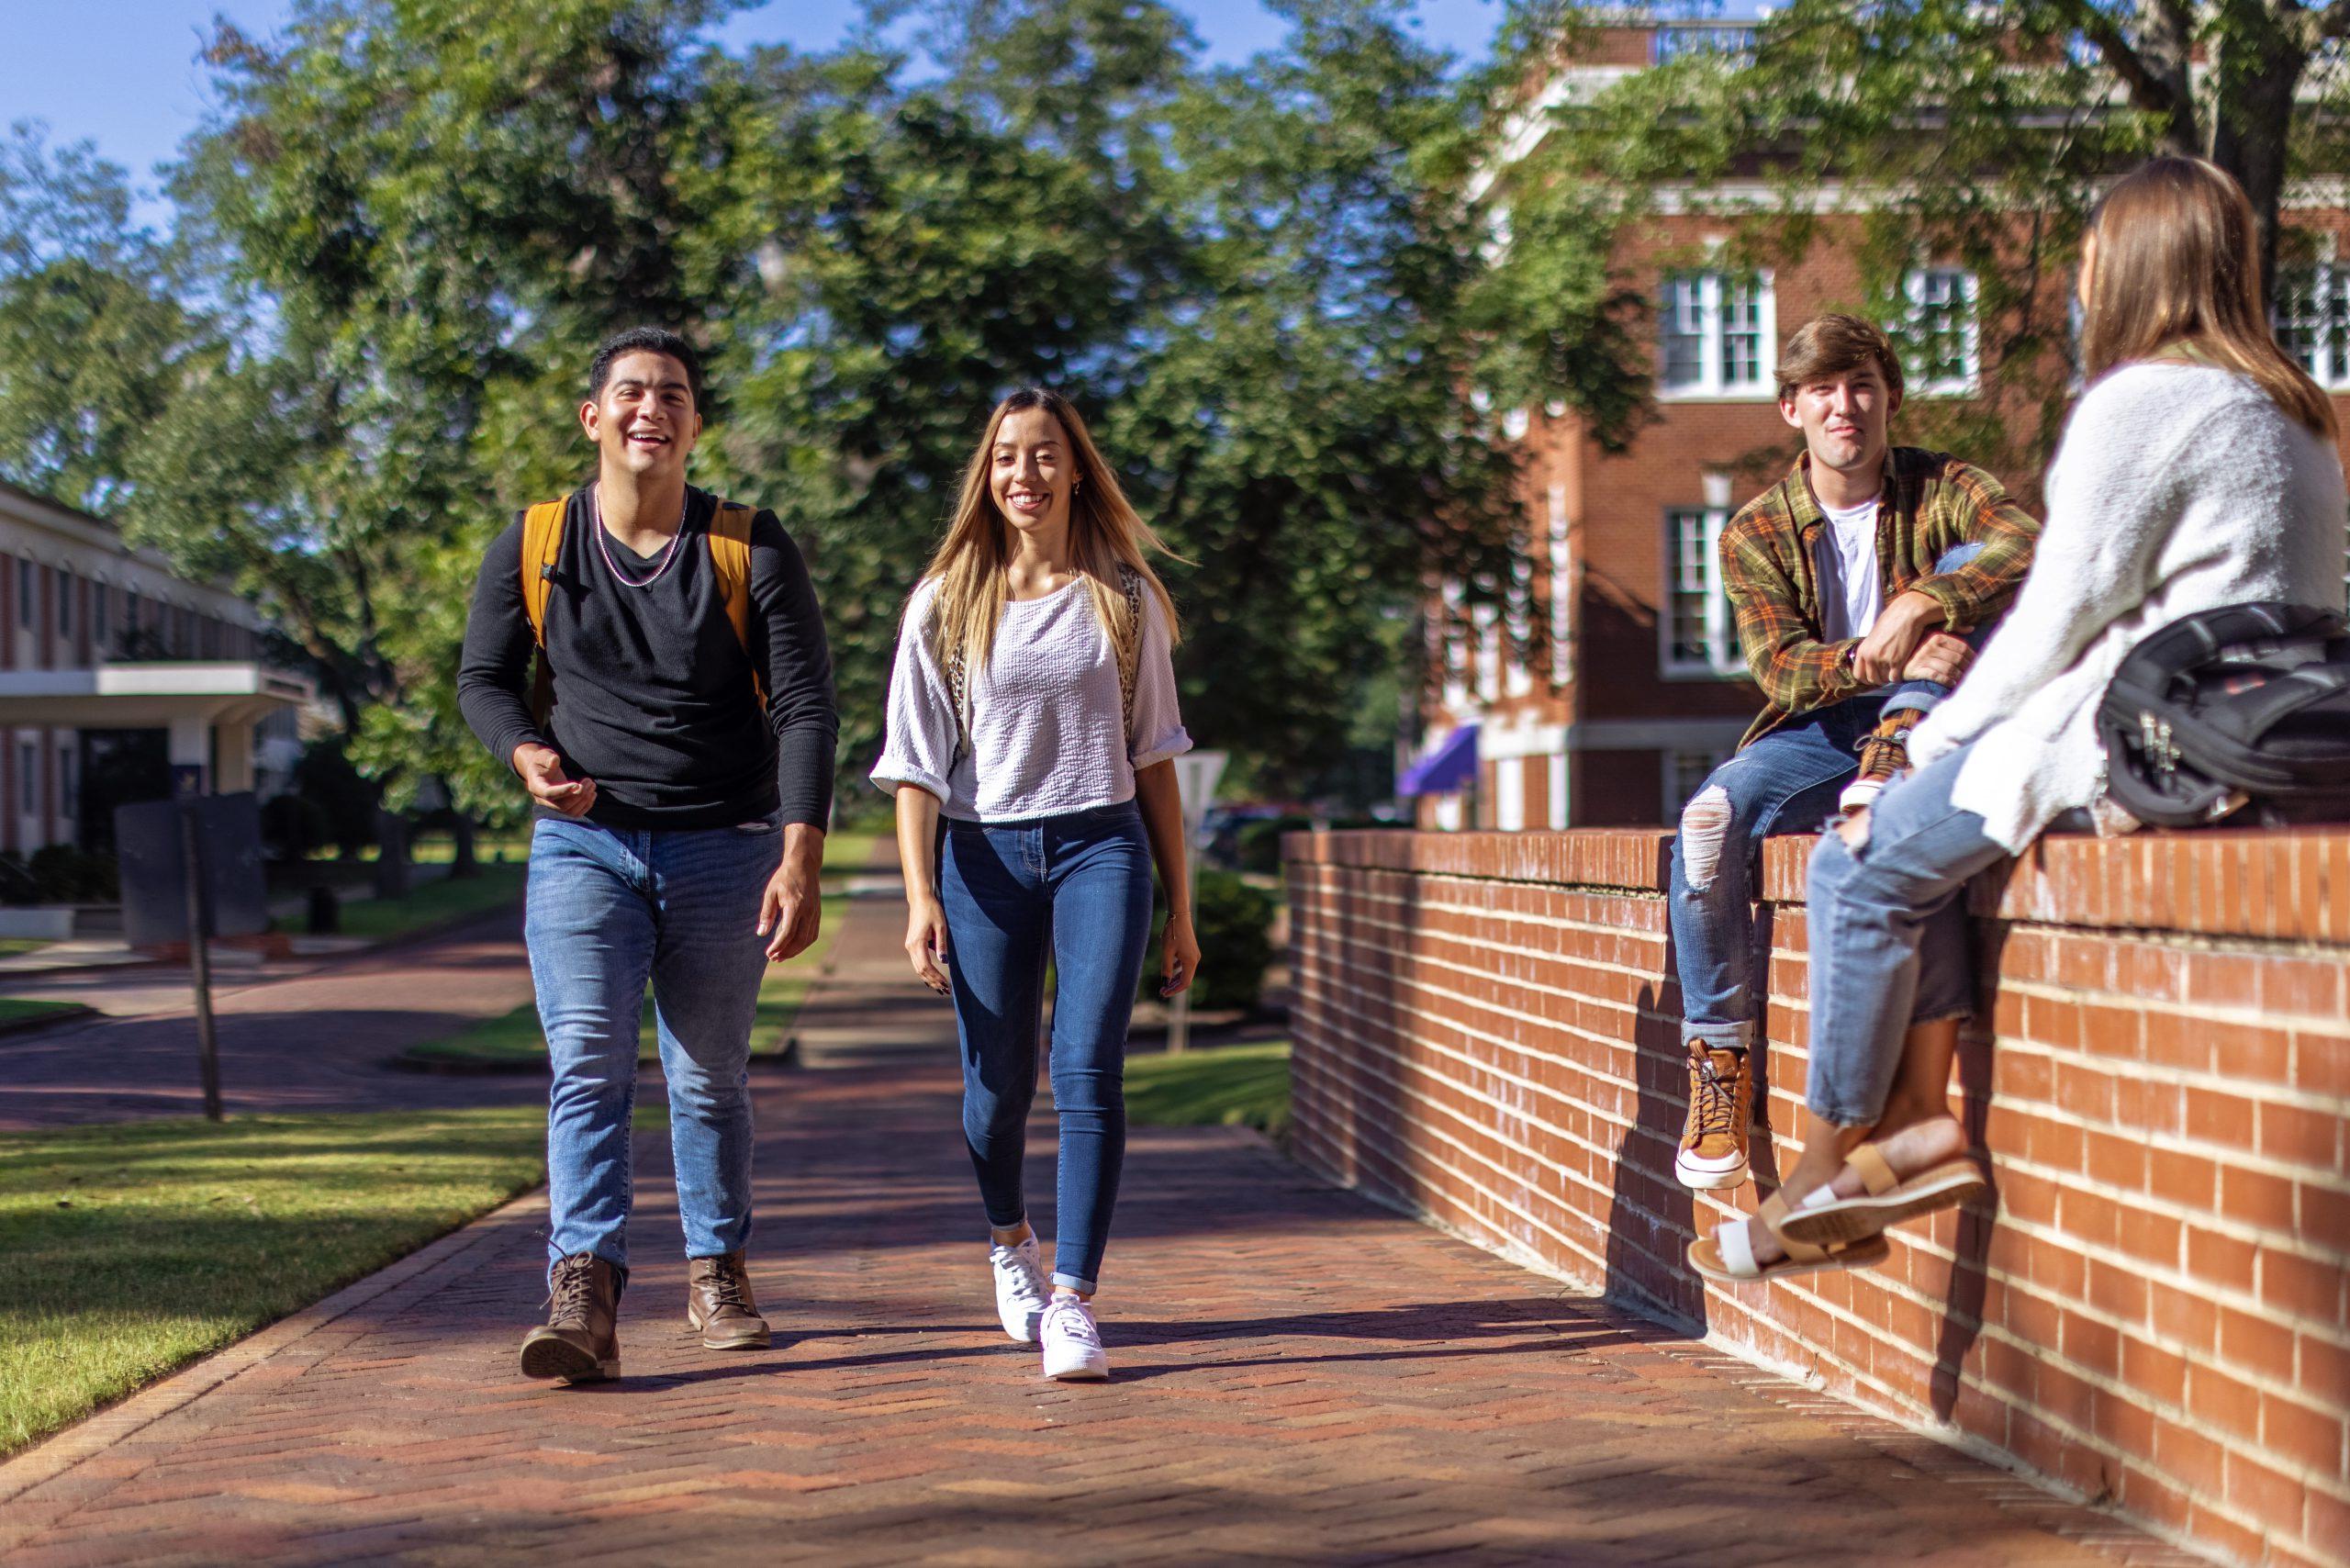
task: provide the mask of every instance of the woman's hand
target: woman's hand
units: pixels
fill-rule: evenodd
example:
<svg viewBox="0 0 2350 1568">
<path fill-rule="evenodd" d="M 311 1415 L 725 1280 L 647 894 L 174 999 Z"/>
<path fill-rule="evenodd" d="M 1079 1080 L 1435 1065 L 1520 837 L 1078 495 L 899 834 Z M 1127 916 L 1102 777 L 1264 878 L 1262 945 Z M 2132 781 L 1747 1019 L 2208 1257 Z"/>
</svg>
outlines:
<svg viewBox="0 0 2350 1568">
<path fill-rule="evenodd" d="M 948 945 L 947 926 L 942 905 L 934 898 L 910 900 L 908 929 L 904 945 L 916 977 L 935 992 L 946 994 L 951 990 L 946 966 Z"/>
<path fill-rule="evenodd" d="M 1174 912 L 1169 917 L 1162 938 L 1162 978 L 1161 995 L 1170 997 L 1187 990 L 1196 977 L 1201 953 L 1189 912 Z"/>
</svg>

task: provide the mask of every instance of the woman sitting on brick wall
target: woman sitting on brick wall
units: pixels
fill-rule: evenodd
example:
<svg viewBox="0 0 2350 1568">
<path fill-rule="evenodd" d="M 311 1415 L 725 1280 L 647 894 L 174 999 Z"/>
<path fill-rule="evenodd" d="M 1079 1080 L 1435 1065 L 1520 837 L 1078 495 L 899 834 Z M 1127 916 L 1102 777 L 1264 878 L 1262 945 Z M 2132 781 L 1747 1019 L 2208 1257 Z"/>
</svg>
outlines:
<svg viewBox="0 0 2350 1568">
<path fill-rule="evenodd" d="M 1759 1213 L 1691 1244 L 1690 1260 L 1707 1277 L 1731 1282 L 1880 1260 L 1885 1226 L 1966 1201 L 1986 1185 L 1947 1100 L 1957 1019 L 1911 1025 L 1921 970 L 1966 962 L 1963 891 L 1970 877 L 2019 852 L 2065 813 L 2087 812 L 2103 832 L 2135 826 L 2102 802 L 2104 756 L 2094 722 L 2100 696 L 2121 660 L 2143 637 L 2192 612 L 2254 600 L 2308 600 L 2319 584 L 2340 604 L 2344 484 L 2330 400 L 2276 342 L 2265 320 L 2254 212 L 2227 174 L 2199 159 L 2158 158 L 2121 181 L 2098 207 L 2081 257 L 2086 390 L 2046 478 L 2047 516 L 2035 563 L 2011 613 L 1957 691 L 1913 735 L 1910 773 L 1818 846 L 1809 872 L 1810 1059 L 1801 1159 Z"/>
</svg>

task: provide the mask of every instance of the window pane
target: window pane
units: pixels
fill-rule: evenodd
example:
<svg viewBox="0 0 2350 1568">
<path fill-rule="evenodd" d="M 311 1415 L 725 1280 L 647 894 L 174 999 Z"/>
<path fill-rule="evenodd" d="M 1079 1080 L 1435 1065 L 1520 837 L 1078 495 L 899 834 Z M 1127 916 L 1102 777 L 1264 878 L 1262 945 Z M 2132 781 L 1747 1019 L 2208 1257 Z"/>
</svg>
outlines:
<svg viewBox="0 0 2350 1568">
<path fill-rule="evenodd" d="M 1937 268 L 1912 274 L 1909 283 L 1911 335 L 1918 345 L 1919 382 L 1926 386 L 1971 384 L 1974 377 L 1969 349 L 1973 328 L 1973 309 L 1967 274 L 1960 270 Z"/>
<path fill-rule="evenodd" d="M 1692 510 L 1671 512 L 1666 522 L 1672 566 L 1669 599 L 1668 658 L 1674 666 L 1705 666 L 1712 664 L 1707 611 L 1708 581 L 1707 556 L 1711 544 L 1705 512 Z"/>
<path fill-rule="evenodd" d="M 2278 343 L 2322 384 L 2333 379 L 2335 299 L 2340 296 L 2328 269 L 2301 267 L 2284 269 L 2277 279 L 2274 322 Z"/>
<path fill-rule="evenodd" d="M 1725 281 L 1720 291 L 1723 302 L 1721 380 L 1725 386 L 1746 386 L 1759 384 L 1762 380 L 1761 288 L 1753 279 Z"/>
<path fill-rule="evenodd" d="M 1662 332 L 1662 383 L 1668 389 L 1697 386 L 1705 379 L 1704 354 L 1706 326 L 1702 275 L 1686 275 L 1666 280 L 1660 315 Z"/>
</svg>

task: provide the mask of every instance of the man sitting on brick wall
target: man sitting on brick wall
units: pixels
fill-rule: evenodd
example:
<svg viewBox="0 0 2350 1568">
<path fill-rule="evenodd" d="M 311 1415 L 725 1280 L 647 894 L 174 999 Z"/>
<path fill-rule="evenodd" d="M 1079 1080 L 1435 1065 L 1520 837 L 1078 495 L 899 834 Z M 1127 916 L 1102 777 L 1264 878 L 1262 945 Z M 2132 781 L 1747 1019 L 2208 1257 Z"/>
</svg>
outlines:
<svg viewBox="0 0 2350 1568">
<path fill-rule="evenodd" d="M 1774 832 L 1816 832 L 1832 814 L 1862 806 L 1907 766 L 1907 734 L 1960 679 L 1982 631 L 2004 610 L 2027 574 L 2039 526 L 1988 474 L 1944 454 L 1889 445 L 1888 426 L 1904 396 L 1901 366 L 1879 329 L 1852 315 L 1829 314 L 1810 321 L 1788 340 L 1776 369 L 1780 411 L 1807 449 L 1786 476 L 1736 514 L 1720 537 L 1723 569 L 1747 664 L 1768 700 L 1734 756 L 1712 774 L 1684 810 L 1673 850 L 1670 912 L 1690 1068 L 1689 1111 L 1675 1170 L 1692 1189 L 1733 1188 L 1748 1179 L 1749 1056 L 1759 1015 L 1752 906 L 1761 841 Z"/>
</svg>

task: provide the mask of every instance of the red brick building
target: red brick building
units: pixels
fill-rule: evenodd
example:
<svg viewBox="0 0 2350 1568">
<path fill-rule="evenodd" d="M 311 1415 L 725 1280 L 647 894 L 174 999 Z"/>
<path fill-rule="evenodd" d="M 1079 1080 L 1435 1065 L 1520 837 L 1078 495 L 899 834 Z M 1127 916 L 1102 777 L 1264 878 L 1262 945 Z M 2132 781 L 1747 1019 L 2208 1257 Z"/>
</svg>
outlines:
<svg viewBox="0 0 2350 1568">
<path fill-rule="evenodd" d="M 1729 219 L 1680 210 L 1667 192 L 1623 255 L 1628 271 L 1653 302 L 1655 418 L 1619 455 L 1606 454 L 1565 408 L 1495 410 L 1500 437 L 1523 443 L 1531 566 L 1525 614 L 1548 617 L 1548 667 L 1528 669 L 1514 659 L 1501 613 L 1461 610 L 1454 593 L 1428 617 L 1430 686 L 1421 704 L 1423 739 L 1404 775 L 1422 827 L 1521 829 L 1667 823 L 1713 766 L 1729 755 L 1762 701 L 1743 666 L 1714 546 L 1723 523 L 1800 453 L 1800 439 L 1778 415 L 1773 370 L 1784 335 L 1822 310 L 1857 308 L 1864 289 L 1836 230 L 1858 220 L 1831 215 L 1802 263 L 1742 274 L 1705 262 L 1732 233 Z M 1905 276 L 1907 372 L 1910 414 L 1925 400 L 1997 395 L 1982 377 L 1972 274 L 1928 262 Z M 1522 129 L 1498 151 L 1492 169 L 1504 170 L 1539 140 L 1548 107 L 1572 93 L 1597 90 L 1680 48 L 1737 46 L 1740 28 L 1647 25 L 1600 29 L 1534 94 Z M 2279 329 L 2323 385 L 2350 392 L 2350 267 L 2336 268 L 2323 244 L 2316 265 L 2298 268 L 2280 295 Z M 2037 505 L 2037 473 L 1998 474 L 2027 506 Z M 1837 213 L 1843 193 L 1821 190 L 1820 210 Z M 2339 196 L 2328 200 L 2322 223 L 2339 224 Z M 1895 418 L 1896 442 L 1916 420 Z M 1758 181 L 1755 200 L 1774 198 Z"/>
</svg>

